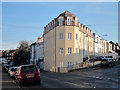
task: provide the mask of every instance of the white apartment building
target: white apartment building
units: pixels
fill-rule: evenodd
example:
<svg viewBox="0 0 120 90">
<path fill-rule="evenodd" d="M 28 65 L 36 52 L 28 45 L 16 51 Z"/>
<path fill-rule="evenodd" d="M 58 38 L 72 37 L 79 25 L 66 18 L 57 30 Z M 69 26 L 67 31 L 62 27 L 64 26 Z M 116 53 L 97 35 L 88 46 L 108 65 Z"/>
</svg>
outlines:
<svg viewBox="0 0 120 90">
<path fill-rule="evenodd" d="M 102 37 L 99 36 L 94 33 L 93 32 L 94 38 L 94 51 L 95 49 L 94 54 L 96 56 L 102 56 L 103 54 L 103 41 Z"/>
<path fill-rule="evenodd" d="M 43 52 L 43 38 L 42 37 L 38 37 L 38 39 L 34 44 L 33 42 L 30 46 L 30 64 L 34 64 L 38 66 L 38 68 L 43 69 L 44 65 L 43 61 L 44 57 Z"/>
</svg>

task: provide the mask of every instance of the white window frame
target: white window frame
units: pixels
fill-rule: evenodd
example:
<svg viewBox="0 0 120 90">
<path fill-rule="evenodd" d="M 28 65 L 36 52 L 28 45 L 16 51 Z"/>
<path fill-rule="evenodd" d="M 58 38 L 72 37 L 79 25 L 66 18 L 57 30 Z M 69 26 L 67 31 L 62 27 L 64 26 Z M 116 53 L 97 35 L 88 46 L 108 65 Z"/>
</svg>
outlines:
<svg viewBox="0 0 120 90">
<path fill-rule="evenodd" d="M 64 53 L 63 52 L 63 48 L 58 49 L 60 50 L 60 54 Z"/>
<path fill-rule="evenodd" d="M 68 48 L 68 54 L 71 54 L 72 52 L 72 48 Z"/>
<path fill-rule="evenodd" d="M 63 25 L 63 19 L 59 19 L 59 25 Z"/>
<path fill-rule="evenodd" d="M 63 62 L 60 62 L 60 68 L 64 67 L 63 66 Z"/>
<path fill-rule="evenodd" d="M 76 54 L 78 50 L 77 49 L 76 47 Z"/>
<path fill-rule="evenodd" d="M 63 33 L 60 33 L 59 35 L 59 39 L 62 40 L 63 40 Z"/>
<path fill-rule="evenodd" d="M 70 68 L 71 68 L 72 64 L 69 60 L 68 63 L 67 67 Z"/>
<path fill-rule="evenodd" d="M 69 18 L 67 20 L 67 25 L 72 25 L 72 20 L 73 19 Z"/>
<path fill-rule="evenodd" d="M 68 33 L 68 40 L 71 40 L 72 38 L 72 33 Z"/>
</svg>

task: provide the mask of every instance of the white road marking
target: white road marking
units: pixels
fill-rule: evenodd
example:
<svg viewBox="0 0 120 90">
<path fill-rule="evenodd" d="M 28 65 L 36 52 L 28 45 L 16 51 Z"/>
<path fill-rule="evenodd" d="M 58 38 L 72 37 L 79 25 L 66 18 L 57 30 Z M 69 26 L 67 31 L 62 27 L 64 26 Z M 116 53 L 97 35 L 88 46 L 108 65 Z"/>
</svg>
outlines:
<svg viewBox="0 0 120 90">
<path fill-rule="evenodd" d="M 79 88 L 85 87 L 83 88 L 87 88 L 87 87 L 82 85 L 69 82 L 63 82 L 69 84 L 76 86 L 78 87 L 76 88 L 80 87 Z"/>
<path fill-rule="evenodd" d="M 87 87 L 82 85 L 69 82 L 65 81 L 63 82 L 69 84 L 76 86 L 80 88 L 85 87 L 83 88 L 87 88 Z M 51 80 L 61 81 L 62 80 L 54 79 L 50 78 L 46 76 L 42 76 L 42 77 L 49 78 Z"/>
</svg>

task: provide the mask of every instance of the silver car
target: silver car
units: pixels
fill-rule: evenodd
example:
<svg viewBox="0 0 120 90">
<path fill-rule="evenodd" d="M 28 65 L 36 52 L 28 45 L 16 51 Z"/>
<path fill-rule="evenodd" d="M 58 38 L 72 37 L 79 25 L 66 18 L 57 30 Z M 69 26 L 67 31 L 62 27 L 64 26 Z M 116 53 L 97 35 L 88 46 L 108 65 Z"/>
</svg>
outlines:
<svg viewBox="0 0 120 90">
<path fill-rule="evenodd" d="M 106 66 L 115 66 L 116 63 L 115 60 L 114 60 L 111 58 L 105 58 L 101 60 L 101 67 Z"/>
<path fill-rule="evenodd" d="M 12 66 L 14 67 L 10 67 L 8 71 L 8 75 L 11 77 L 15 77 L 15 73 L 18 67 L 16 66 Z"/>
</svg>

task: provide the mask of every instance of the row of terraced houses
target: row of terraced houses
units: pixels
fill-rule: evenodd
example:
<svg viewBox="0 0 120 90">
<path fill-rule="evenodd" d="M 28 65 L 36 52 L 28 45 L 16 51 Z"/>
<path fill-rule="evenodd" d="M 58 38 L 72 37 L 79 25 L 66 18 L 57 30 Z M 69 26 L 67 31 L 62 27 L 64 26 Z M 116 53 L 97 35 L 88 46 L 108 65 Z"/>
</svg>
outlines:
<svg viewBox="0 0 120 90">
<path fill-rule="evenodd" d="M 64 11 L 66 12 L 61 13 L 58 17 L 53 20 L 44 27 L 43 37 L 40 38 L 39 36 L 38 41 L 34 43 L 30 45 L 31 49 L 30 50 L 31 55 L 30 56 L 30 63 L 33 64 L 37 64 L 41 66 L 39 67 L 45 71 L 47 71 L 58 72 L 60 68 L 71 68 L 72 65 L 77 65 L 77 64 L 85 62 L 85 61 L 98 56 L 111 56 L 114 58 L 116 58 L 118 54 L 113 50 L 116 45 L 115 46 L 111 43 L 99 36 L 92 32 L 92 30 L 88 27 L 84 25 L 80 22 L 78 21 L 78 17 L 68 11 Z M 41 49 L 36 49 L 36 46 L 38 46 L 40 47 L 42 44 Z M 40 44 L 39 45 L 36 43 L 39 41 Z M 119 45 L 117 45 L 117 49 L 119 49 Z M 35 58 L 38 54 L 39 58 Z M 40 51 L 37 51 L 38 50 Z"/>
</svg>

